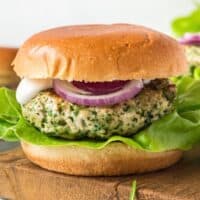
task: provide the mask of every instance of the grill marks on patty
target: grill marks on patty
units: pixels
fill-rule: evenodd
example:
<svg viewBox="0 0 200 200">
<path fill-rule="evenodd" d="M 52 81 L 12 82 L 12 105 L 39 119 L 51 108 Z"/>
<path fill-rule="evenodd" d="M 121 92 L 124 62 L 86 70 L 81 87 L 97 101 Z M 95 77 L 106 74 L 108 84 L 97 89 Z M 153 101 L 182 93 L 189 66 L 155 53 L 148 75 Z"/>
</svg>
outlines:
<svg viewBox="0 0 200 200">
<path fill-rule="evenodd" d="M 173 101 L 175 97 L 175 91 L 174 86 L 169 84 L 168 80 L 164 79 L 158 79 L 145 86 L 143 90 L 134 98 L 116 105 L 107 107 L 92 107 L 76 105 L 69 102 L 56 95 L 53 91 L 45 91 L 40 93 L 33 99 L 25 105 L 24 105 L 22 109 L 24 117 L 32 124 L 41 131 L 51 136 L 55 136 L 70 139 L 91 138 L 106 139 L 113 135 L 117 135 L 130 136 L 136 133 L 141 129 L 145 127 L 172 111 L 173 107 Z"/>
</svg>

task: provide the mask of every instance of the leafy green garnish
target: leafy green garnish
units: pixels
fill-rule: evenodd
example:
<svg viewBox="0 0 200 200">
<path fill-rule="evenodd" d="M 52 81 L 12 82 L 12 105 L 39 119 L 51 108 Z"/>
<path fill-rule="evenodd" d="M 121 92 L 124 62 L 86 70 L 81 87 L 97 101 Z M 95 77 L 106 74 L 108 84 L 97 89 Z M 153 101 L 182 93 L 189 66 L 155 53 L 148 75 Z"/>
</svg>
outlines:
<svg viewBox="0 0 200 200">
<path fill-rule="evenodd" d="M 173 32 L 174 32 L 176 36 L 180 37 L 184 35 L 185 33 L 190 32 L 188 33 L 193 33 L 200 32 L 200 4 L 198 3 L 196 3 L 196 8 L 192 12 L 185 16 L 179 17 L 172 21 L 172 24 L 171 24 Z"/>
<path fill-rule="evenodd" d="M 191 72 L 194 79 L 199 80 L 200 80 L 200 66 L 192 66 L 191 68 L 192 72 Z M 200 59 L 200 58 L 199 57 L 199 59 Z M 193 70 L 192 71 L 192 69 L 193 69 Z"/>
<path fill-rule="evenodd" d="M 132 183 L 131 193 L 130 194 L 130 198 L 128 199 L 132 200 L 135 200 L 136 194 L 136 190 L 137 184 L 136 186 L 136 181 L 135 179 Z"/>
<path fill-rule="evenodd" d="M 0 88 L 0 130 L 0 139 L 3 139 L 9 141 L 16 141 L 20 139 L 15 134 L 16 132 L 16 125 L 21 115 L 21 110 L 20 106 L 16 100 L 15 97 L 15 92 L 6 88 Z"/>
</svg>

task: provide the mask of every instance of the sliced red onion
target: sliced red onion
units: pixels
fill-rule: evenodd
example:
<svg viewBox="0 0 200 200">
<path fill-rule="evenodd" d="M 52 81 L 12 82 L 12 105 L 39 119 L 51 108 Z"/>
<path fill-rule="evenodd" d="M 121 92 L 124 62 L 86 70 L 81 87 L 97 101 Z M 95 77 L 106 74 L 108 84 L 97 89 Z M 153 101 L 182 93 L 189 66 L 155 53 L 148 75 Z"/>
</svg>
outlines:
<svg viewBox="0 0 200 200">
<path fill-rule="evenodd" d="M 200 34 L 192 34 L 188 33 L 184 35 L 185 36 L 178 41 L 182 44 L 189 45 L 194 45 L 199 46 L 200 44 Z"/>
<path fill-rule="evenodd" d="M 106 82 L 85 82 L 73 81 L 72 84 L 76 87 L 85 91 L 87 91 L 97 95 L 106 94 L 114 92 L 121 89 L 122 88 L 130 81 L 124 81 L 116 80 L 118 81 Z"/>
<path fill-rule="evenodd" d="M 90 93 L 88 94 L 80 93 L 80 89 L 79 88 L 76 92 L 73 87 L 73 90 L 70 89 L 72 84 L 66 81 L 58 80 L 54 80 L 53 85 L 53 87 L 55 91 L 58 95 L 72 103 L 79 104 L 77 105 L 94 106 L 100 106 L 113 105 L 129 99 L 134 97 L 135 96 L 142 90 L 143 86 L 143 82 L 140 80 L 136 80 L 130 81 L 120 90 L 108 94 L 100 95 L 94 95 Z"/>
</svg>

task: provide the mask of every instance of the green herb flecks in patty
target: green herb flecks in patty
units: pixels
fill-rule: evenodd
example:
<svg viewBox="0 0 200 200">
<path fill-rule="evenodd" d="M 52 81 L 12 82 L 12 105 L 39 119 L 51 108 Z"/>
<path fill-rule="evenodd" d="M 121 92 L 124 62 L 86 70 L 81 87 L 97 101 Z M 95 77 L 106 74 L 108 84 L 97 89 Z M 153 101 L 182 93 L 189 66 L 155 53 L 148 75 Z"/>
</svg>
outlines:
<svg viewBox="0 0 200 200">
<path fill-rule="evenodd" d="M 104 107 L 94 107 L 75 105 L 61 98 L 52 91 L 45 91 L 40 93 L 33 99 L 22 107 L 24 117 L 32 124 L 41 131 L 49 135 L 70 139 L 91 138 L 107 139 L 112 135 L 116 135 L 129 136 L 135 134 L 136 132 L 152 123 L 153 121 L 157 120 L 173 110 L 173 101 L 175 97 L 175 91 L 173 86 L 169 85 L 168 81 L 163 79 L 161 80 L 156 80 L 151 82 L 151 84 L 145 86 L 143 90 L 135 97 L 127 101 L 112 106 Z"/>
</svg>

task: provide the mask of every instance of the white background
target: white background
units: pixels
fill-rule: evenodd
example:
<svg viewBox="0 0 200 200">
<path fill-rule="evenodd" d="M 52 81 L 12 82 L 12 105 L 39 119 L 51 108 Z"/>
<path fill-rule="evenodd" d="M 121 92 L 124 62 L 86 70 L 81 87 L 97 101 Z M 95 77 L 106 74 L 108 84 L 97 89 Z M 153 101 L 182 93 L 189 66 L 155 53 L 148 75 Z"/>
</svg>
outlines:
<svg viewBox="0 0 200 200">
<path fill-rule="evenodd" d="M 28 37 L 37 32 L 49 28 L 62 25 L 89 23 L 118 23 L 120 22 L 142 24 L 156 29 L 170 34 L 170 22 L 175 16 L 185 14 L 194 7 L 191 0 L 1 0 L 0 9 L 0 45 L 18 46 Z"/>
</svg>

